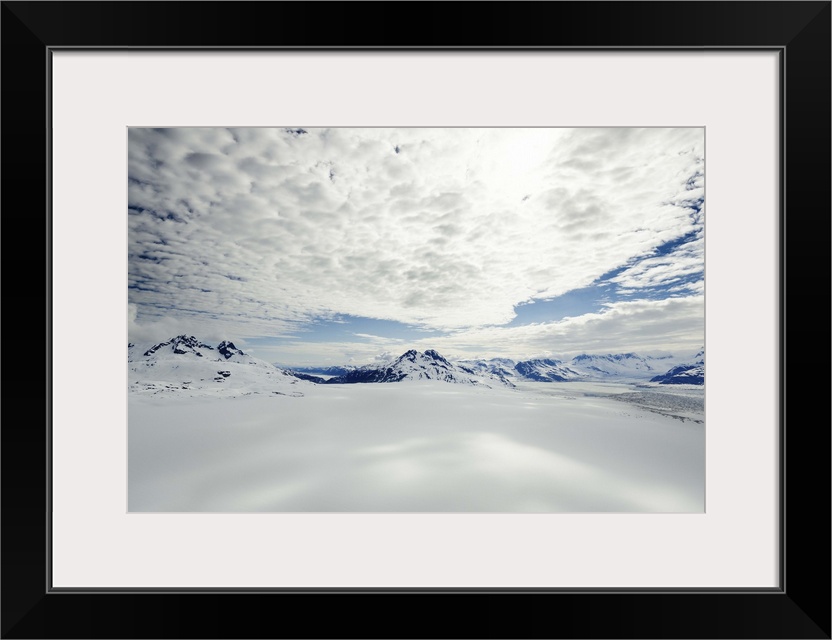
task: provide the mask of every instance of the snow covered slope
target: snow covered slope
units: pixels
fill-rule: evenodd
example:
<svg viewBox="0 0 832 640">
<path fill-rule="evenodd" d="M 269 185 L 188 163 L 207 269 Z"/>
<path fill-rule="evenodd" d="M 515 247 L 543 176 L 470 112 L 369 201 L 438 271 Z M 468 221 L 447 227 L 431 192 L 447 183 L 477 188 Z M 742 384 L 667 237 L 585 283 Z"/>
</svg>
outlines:
<svg viewBox="0 0 832 640">
<path fill-rule="evenodd" d="M 656 386 L 647 397 L 617 399 L 615 385 L 601 384 L 611 396 L 587 383 L 542 384 L 529 382 L 516 389 L 422 381 L 388 384 L 314 385 L 303 398 L 252 396 L 229 401 L 206 399 L 188 402 L 161 402 L 134 394 L 129 398 L 128 463 L 128 508 L 130 512 L 346 512 L 547 513 L 606 512 L 703 513 L 705 501 L 705 424 L 666 416 L 659 400 L 680 397 L 681 388 Z M 673 405 L 667 413 L 679 413 Z"/>
<path fill-rule="evenodd" d="M 660 384 L 669 385 L 683 384 L 704 385 L 704 350 L 701 350 L 694 358 L 693 362 L 681 364 L 670 369 L 663 374 L 651 378 L 650 382 L 656 382 Z"/>
<path fill-rule="evenodd" d="M 546 359 L 534 359 L 532 360 L 518 362 L 515 367 L 518 374 L 527 379 L 542 382 L 559 382 L 571 380 L 580 380 L 586 376 L 572 369 L 560 360 Z"/>
<path fill-rule="evenodd" d="M 626 353 L 622 354 L 581 354 L 573 358 L 569 364 L 570 369 L 574 370 L 585 379 L 619 381 L 647 381 L 658 373 L 666 370 L 671 366 L 680 363 L 679 359 L 668 356 L 659 358 L 639 355 L 634 353 Z"/>
<path fill-rule="evenodd" d="M 193 336 L 180 335 L 164 342 L 146 345 L 128 344 L 128 389 L 133 393 L 228 397 L 257 394 L 302 395 L 302 387 L 307 384 L 266 362 L 243 352 L 231 342 L 223 341 L 216 348 L 199 340 Z"/>
<path fill-rule="evenodd" d="M 518 377 L 518 373 L 515 369 L 516 364 L 515 361 L 507 358 L 493 358 L 486 360 L 475 360 L 469 359 L 459 360 L 454 363 L 467 371 L 471 371 L 478 375 L 485 376 L 493 376 L 499 379 L 505 384 L 509 386 L 513 386 L 512 380 Z"/>
<path fill-rule="evenodd" d="M 643 356 L 633 353 L 622 354 L 581 354 L 567 361 L 550 358 L 536 358 L 515 362 L 509 359 L 497 358 L 486 360 L 465 360 L 458 362 L 473 371 L 487 373 L 509 380 L 527 380 L 539 382 L 595 381 L 604 382 L 645 382 L 670 368 L 690 361 L 690 357 L 664 356 L 659 357 Z"/>
</svg>

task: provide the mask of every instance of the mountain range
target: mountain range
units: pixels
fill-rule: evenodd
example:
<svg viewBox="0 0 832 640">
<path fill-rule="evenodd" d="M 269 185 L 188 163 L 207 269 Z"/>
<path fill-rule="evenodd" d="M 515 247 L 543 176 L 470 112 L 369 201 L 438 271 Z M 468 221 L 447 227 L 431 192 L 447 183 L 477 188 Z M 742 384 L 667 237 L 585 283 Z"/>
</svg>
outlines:
<svg viewBox="0 0 832 640">
<path fill-rule="evenodd" d="M 425 352 L 409 350 L 389 363 L 369 365 L 345 371 L 340 375 L 326 379 L 312 375 L 290 371 L 302 379 L 320 384 L 387 383 L 408 380 L 437 380 L 446 382 L 468 384 L 484 384 L 488 387 L 488 382 L 513 386 L 509 381 L 485 371 L 475 371 L 461 364 L 453 364 L 433 349 Z"/>
<path fill-rule="evenodd" d="M 509 380 L 515 379 L 541 382 L 598 381 L 671 384 L 704 384 L 704 349 L 692 357 L 656 356 L 642 356 L 634 353 L 612 354 L 580 354 L 566 361 L 548 358 L 541 358 L 519 361 L 503 358 L 484 360 L 461 360 L 462 364 L 476 371 L 486 371 Z M 690 371 L 686 378 L 689 382 L 682 382 L 681 374 L 685 371 Z M 695 370 L 700 372 L 700 376 L 693 375 Z"/>
<path fill-rule="evenodd" d="M 427 379 L 444 379 L 442 372 L 455 368 L 455 378 L 465 378 L 465 374 L 485 379 L 496 379 L 504 384 L 510 384 L 514 380 L 526 380 L 542 382 L 597 381 L 646 382 L 664 375 L 674 367 L 701 364 L 694 361 L 703 357 L 701 352 L 691 358 L 668 356 L 642 356 L 634 353 L 614 354 L 580 354 L 568 360 L 541 358 L 517 361 L 506 358 L 448 360 L 433 350 L 422 352 L 411 350 L 391 362 L 363 366 L 289 368 L 290 372 L 302 378 L 319 383 L 388 382 L 415 377 L 413 367 L 406 364 L 416 365 L 416 359 L 425 370 L 420 377 Z"/>
<path fill-rule="evenodd" d="M 180 335 L 163 342 L 146 345 L 128 344 L 128 376 L 130 390 L 138 392 L 162 393 L 185 391 L 192 395 L 231 396 L 258 393 L 300 396 L 305 385 L 316 384 L 395 383 L 411 380 L 431 380 L 469 385 L 515 387 L 517 383 L 528 381 L 550 383 L 577 381 L 602 381 L 670 385 L 687 384 L 704 385 L 704 348 L 693 357 L 643 356 L 634 353 L 614 354 L 580 354 L 568 360 L 541 358 L 518 361 L 505 358 L 449 360 L 434 350 L 418 351 L 412 349 L 387 362 L 360 366 L 313 367 L 289 369 L 264 361 L 244 352 L 229 341 L 222 341 L 215 347 L 199 340 L 195 336 Z"/>
</svg>

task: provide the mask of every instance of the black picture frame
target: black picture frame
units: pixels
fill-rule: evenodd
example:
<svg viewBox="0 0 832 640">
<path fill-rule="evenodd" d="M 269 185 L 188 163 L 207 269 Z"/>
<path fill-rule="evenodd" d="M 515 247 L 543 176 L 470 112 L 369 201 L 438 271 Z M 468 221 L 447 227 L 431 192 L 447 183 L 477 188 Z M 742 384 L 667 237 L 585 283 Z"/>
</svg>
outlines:
<svg viewBox="0 0 832 640">
<path fill-rule="evenodd" d="M 829 403 L 804 382 L 810 379 L 827 389 L 830 318 L 830 2 L 747 2 L 396 3 L 134 2 L 2 2 L 2 256 L 3 340 L 2 511 L 0 632 L 3 638 L 423 637 L 718 638 L 830 638 L 830 454 Z M 300 590 L 231 592 L 227 590 L 80 592 L 52 590 L 49 581 L 49 428 L 51 419 L 50 212 L 49 84 L 51 51 L 63 48 L 122 49 L 131 47 L 200 49 L 225 48 L 461 48 L 465 49 L 588 48 L 659 50 L 673 48 L 704 50 L 765 49 L 779 51 L 781 66 L 781 228 L 780 292 L 781 554 L 779 588 L 754 590 L 429 590 Z M 797 295 L 810 282 L 815 298 Z"/>
</svg>

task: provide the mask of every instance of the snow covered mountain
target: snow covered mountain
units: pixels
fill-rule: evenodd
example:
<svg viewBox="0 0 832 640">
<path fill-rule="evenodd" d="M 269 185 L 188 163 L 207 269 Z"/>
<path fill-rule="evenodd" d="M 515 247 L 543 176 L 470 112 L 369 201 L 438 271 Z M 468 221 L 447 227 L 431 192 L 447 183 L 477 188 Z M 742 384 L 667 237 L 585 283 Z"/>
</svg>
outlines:
<svg viewBox="0 0 832 640">
<path fill-rule="evenodd" d="M 517 362 L 507 358 L 493 358 L 486 360 L 459 360 L 459 364 L 479 374 L 496 376 L 508 384 L 512 384 L 512 380 L 529 380 L 545 382 L 555 382 L 584 379 L 582 375 L 571 369 L 563 361 L 544 358 L 526 360 Z"/>
<path fill-rule="evenodd" d="M 215 348 L 201 342 L 192 336 L 180 335 L 167 341 L 156 344 L 152 346 L 143 353 L 144 357 L 149 357 L 161 351 L 168 351 L 163 349 L 165 347 L 170 347 L 170 351 L 178 355 L 192 354 L 199 357 L 203 357 L 202 351 L 211 350 Z M 127 349 L 131 349 L 130 344 Z"/>
<path fill-rule="evenodd" d="M 460 364 L 453 364 L 433 349 L 423 352 L 409 350 L 389 363 L 381 365 L 375 364 L 354 369 L 342 375 L 326 380 L 320 378 L 312 380 L 309 375 L 301 378 L 322 384 L 387 383 L 409 380 L 435 380 L 453 383 L 472 384 L 488 386 L 489 383 L 498 384 L 511 384 L 498 377 L 484 372 L 479 372 Z"/>
<path fill-rule="evenodd" d="M 493 376 L 498 378 L 505 384 L 512 386 L 512 380 L 518 377 L 518 373 L 515 369 L 516 361 L 506 358 L 493 358 L 486 360 L 474 360 L 466 359 L 457 361 L 456 364 L 466 370 L 482 376 Z"/>
<path fill-rule="evenodd" d="M 301 395 L 305 384 L 391 383 L 412 380 L 432 380 L 473 385 L 513 387 L 522 380 L 542 382 L 596 381 L 654 383 L 663 385 L 682 384 L 704 385 L 704 349 L 692 357 L 642 356 L 634 353 L 614 354 L 581 354 L 567 361 L 549 358 L 536 358 L 517 362 L 506 358 L 450 361 L 433 349 L 424 351 L 410 350 L 396 358 L 360 367 L 346 365 L 341 367 L 301 368 L 286 370 L 246 353 L 229 341 L 222 341 L 215 347 L 189 335 L 180 335 L 163 342 L 143 345 L 128 344 L 128 384 L 131 392 L 159 394 L 182 393 L 193 396 L 232 396 L 258 394 Z"/>
<path fill-rule="evenodd" d="M 226 360 L 241 361 L 241 359 L 246 357 L 246 354 L 241 350 L 235 347 L 235 345 L 231 342 L 223 341 L 218 345 L 217 350 Z"/>
<path fill-rule="evenodd" d="M 532 360 L 518 362 L 515 366 L 515 370 L 523 377 L 530 380 L 545 382 L 559 382 L 571 380 L 577 380 L 583 377 L 580 373 L 570 368 L 560 360 L 546 359 L 534 359 Z"/>
<path fill-rule="evenodd" d="M 245 353 L 231 342 L 223 341 L 216 348 L 199 340 L 193 336 L 181 335 L 164 342 L 145 345 L 128 344 L 128 388 L 131 392 L 151 394 L 183 394 L 193 396 L 215 396 L 228 397 L 253 394 L 302 395 L 301 390 L 305 383 L 267 362 Z"/>
<path fill-rule="evenodd" d="M 670 356 L 660 357 L 641 356 L 634 353 L 624 353 L 622 354 L 581 354 L 572 358 L 569 365 L 571 369 L 575 371 L 585 379 L 600 380 L 646 381 L 658 373 L 679 362 Z"/>
<path fill-rule="evenodd" d="M 487 373 L 509 381 L 527 380 L 541 382 L 594 381 L 646 382 L 669 369 L 695 361 L 703 366 L 705 361 L 699 362 L 703 355 L 704 350 L 692 358 L 683 356 L 642 356 L 634 353 L 612 354 L 581 354 L 567 361 L 549 358 L 535 358 L 516 362 L 510 359 L 498 358 L 487 360 L 462 360 L 458 363 L 478 373 Z"/>
<path fill-rule="evenodd" d="M 655 382 L 666 385 L 685 384 L 704 385 L 704 350 L 701 350 L 694 358 L 693 362 L 682 364 L 671 368 L 663 374 L 651 378 L 650 382 Z"/>
</svg>

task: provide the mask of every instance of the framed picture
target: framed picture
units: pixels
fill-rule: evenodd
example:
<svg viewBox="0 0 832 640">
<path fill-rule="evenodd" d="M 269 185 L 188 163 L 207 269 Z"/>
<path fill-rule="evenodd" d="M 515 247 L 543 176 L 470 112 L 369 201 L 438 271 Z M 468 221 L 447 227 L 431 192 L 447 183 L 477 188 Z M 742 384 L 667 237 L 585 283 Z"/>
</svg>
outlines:
<svg viewBox="0 0 832 640">
<path fill-rule="evenodd" d="M 800 410 L 818 404 L 803 376 L 819 370 L 817 336 L 828 336 L 828 306 L 800 307 L 796 283 L 817 282 L 828 293 L 830 137 L 830 3 L 546 3 L 468 8 L 460 18 L 423 9 L 402 22 L 395 43 L 368 26 L 372 7 L 338 4 L 321 12 L 293 3 L 3 4 L 6 252 L 7 345 L 25 345 L 7 349 L 6 412 L 27 398 L 36 420 L 7 416 L 3 437 L 3 637 L 207 637 L 392 635 L 345 616 L 378 603 L 410 622 L 401 635 L 436 636 L 435 623 L 417 616 L 428 596 L 438 616 L 467 621 L 439 634 L 576 637 L 830 637 L 829 532 L 829 432 Z M 291 455 L 256 463 L 264 441 L 235 442 L 225 432 L 182 434 L 212 420 L 263 430 L 244 409 L 252 389 L 288 415 L 315 397 L 330 415 L 379 415 L 354 376 L 409 376 L 444 370 L 476 411 L 499 415 L 509 386 L 531 389 L 537 375 L 581 378 L 526 402 L 529 411 L 588 412 L 586 399 L 621 391 L 617 413 L 592 414 L 569 439 L 544 439 L 549 450 L 518 449 L 538 423 L 488 428 L 490 441 L 424 433 L 425 421 L 413 419 L 393 458 L 373 429 L 359 447 L 382 461 L 345 472 L 329 449 L 354 446 L 301 412 Z M 579 356 L 596 357 L 617 334 L 611 328 L 562 330 L 557 358 L 528 336 L 554 320 L 530 315 L 523 333 L 496 331 L 515 315 L 584 287 L 597 272 L 608 289 L 574 307 L 597 318 L 637 301 L 654 303 L 628 339 L 641 350 L 638 367 L 655 365 L 671 334 L 691 356 L 605 383 Z M 303 226 L 286 193 L 302 193 L 347 182 L 361 199 L 390 175 L 398 187 L 428 177 L 438 186 L 411 194 L 440 217 L 462 196 L 476 203 L 425 227 L 417 214 L 410 242 L 391 193 L 344 223 L 345 200 L 317 209 L 322 226 Z M 385 290 L 367 296 L 370 281 L 394 281 L 380 272 L 361 280 L 361 247 L 398 237 L 388 257 L 406 271 L 431 249 L 415 240 L 444 223 L 435 254 L 456 276 L 432 272 L 429 301 Z M 246 345 L 157 333 L 189 316 L 208 333 L 229 317 L 281 324 L 314 338 L 265 344 L 251 331 Z M 462 270 L 450 246 L 532 254 L 551 246 L 569 258 L 575 282 L 507 256 L 482 283 Z M 246 199 L 223 186 L 257 172 L 266 146 L 303 177 L 258 187 L 280 223 L 246 215 Z M 371 370 L 343 368 L 351 354 L 359 365 L 406 341 L 371 333 L 383 318 L 398 330 L 430 334 Z M 571 245 L 554 247 L 541 221 L 573 211 L 577 228 Z M 257 289 L 262 308 L 247 299 L 262 256 L 291 257 L 269 269 L 288 278 Z M 341 372 L 322 372 L 339 322 L 360 336 L 335 355 Z M 431 388 L 419 399 L 392 384 L 396 406 L 452 407 Z M 210 226 L 190 219 L 200 192 L 223 193 Z M 383 148 L 385 169 L 356 176 L 356 156 Z M 573 454 L 579 449 L 609 481 L 583 484 Z M 296 227 L 287 237 L 305 250 L 265 243 L 270 223 Z M 323 487 L 281 494 L 253 481 L 279 472 L 285 486 Z M 639 430 L 647 420 L 660 447 L 642 459 Z M 700 345 L 708 352 L 705 393 L 689 384 L 697 372 Z M 319 267 L 348 245 L 354 260 L 337 272 Z M 465 467 L 473 448 L 504 477 Z M 212 262 L 231 284 L 212 308 L 204 303 L 218 285 Z M 250 249 L 232 271 L 223 238 Z M 443 469 L 437 491 L 413 479 L 427 468 Z M 227 142 L 236 144 L 235 173 L 216 165 Z M 647 197 L 651 190 L 667 194 L 666 179 L 696 198 Z M 483 245 L 450 241 L 461 228 L 484 235 Z M 304 614 L 277 626 L 273 614 L 288 605 Z M 663 217 L 679 208 L 691 223 L 682 231 Z M 823 512 L 794 507 L 806 495 L 816 496 Z M 509 369 L 490 369 L 487 357 L 511 356 Z M 465 217 L 492 206 L 507 219 Z M 191 267 L 163 268 L 171 256 L 186 256 Z M 685 378 L 674 394 L 660 384 L 678 374 Z M 555 474 L 557 491 L 542 491 L 540 477 Z M 610 202 L 637 201 L 617 217 Z M 628 170 L 644 177 L 610 184 Z M 32 340 L 32 317 L 47 318 Z M 140 422 L 153 440 L 134 439 Z M 698 431 L 670 431 L 672 421 Z M 320 618 L 321 603 L 338 613 Z M 331 145 L 326 153 L 299 144 Z M 633 250 L 640 228 L 648 239 Z"/>
<path fill-rule="evenodd" d="M 704 337 L 705 128 L 375 127 L 130 127 L 129 131 L 128 511 L 132 513 L 419 513 L 424 514 L 705 513 Z"/>
</svg>

